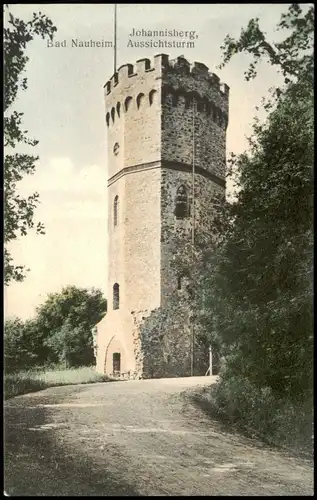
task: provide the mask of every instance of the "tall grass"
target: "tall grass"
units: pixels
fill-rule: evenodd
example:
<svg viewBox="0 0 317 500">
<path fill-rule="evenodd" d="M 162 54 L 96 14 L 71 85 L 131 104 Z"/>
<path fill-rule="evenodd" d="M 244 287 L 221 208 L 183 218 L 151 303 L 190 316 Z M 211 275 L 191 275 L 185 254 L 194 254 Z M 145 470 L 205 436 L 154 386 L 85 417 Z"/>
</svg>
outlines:
<svg viewBox="0 0 317 500">
<path fill-rule="evenodd" d="M 257 388 L 244 378 L 226 374 L 220 380 L 218 384 L 209 389 L 205 390 L 204 398 L 206 403 L 205 408 L 217 419 L 228 424 L 232 428 L 237 428 L 249 436 L 258 438 L 271 445 L 277 445 L 291 450 L 298 453 L 303 453 L 311 456 L 313 449 L 313 401 L 309 397 L 303 402 L 292 402 L 286 399 L 277 398 L 269 387 Z"/>
<path fill-rule="evenodd" d="M 50 387 L 67 385 L 84 384 L 100 382 L 107 382 L 112 380 L 112 379 L 102 374 L 97 373 L 93 367 L 78 367 L 80 368 L 66 369 L 50 369 L 40 368 L 12 373 L 5 374 L 4 379 L 4 394 L 6 399 L 19 395 L 44 389 Z"/>
</svg>

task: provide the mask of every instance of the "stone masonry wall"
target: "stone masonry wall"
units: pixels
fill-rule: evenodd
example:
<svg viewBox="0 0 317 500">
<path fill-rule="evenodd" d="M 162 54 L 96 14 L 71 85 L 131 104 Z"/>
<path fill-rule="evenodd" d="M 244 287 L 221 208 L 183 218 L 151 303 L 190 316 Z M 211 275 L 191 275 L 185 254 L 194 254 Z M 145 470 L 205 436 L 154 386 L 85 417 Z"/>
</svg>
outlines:
<svg viewBox="0 0 317 500">
<path fill-rule="evenodd" d="M 145 307 L 153 309 L 160 306 L 160 203 L 161 107 L 160 77 L 161 73 L 160 58 L 150 68 L 147 60 L 139 60 L 135 66 L 123 65 L 105 86 L 106 120 L 108 159 L 108 300 L 108 314 L 97 326 L 98 346 L 97 369 L 110 374 L 112 369 L 112 356 L 119 348 L 123 370 L 135 372 L 135 364 L 132 332 L 133 324 L 132 311 Z M 113 287 L 115 283 L 119 283 L 119 309 L 113 310 Z M 114 200 L 118 195 L 118 224 L 114 226 Z M 136 167 L 137 171 L 130 172 L 131 167 Z"/>
<path fill-rule="evenodd" d="M 180 309 L 178 314 L 171 315 L 168 310 L 159 308 L 151 312 L 149 316 L 143 316 L 144 311 L 140 311 L 134 314 L 134 328 L 133 333 L 135 349 L 136 363 L 136 371 L 142 374 L 142 378 L 158 378 L 165 377 L 190 376 L 190 359 L 187 354 L 190 350 L 189 319 L 187 314 L 184 315 Z"/>
<path fill-rule="evenodd" d="M 155 64 L 151 65 L 148 59 L 139 60 L 135 65 L 127 64 L 120 67 L 115 75 L 105 86 L 106 117 L 108 145 L 108 178 L 110 179 L 124 168 L 145 163 L 159 161 L 161 156 L 161 70 L 160 57 L 155 59 Z M 119 154 L 113 155 L 113 149 L 117 142 L 119 146 Z"/>
<path fill-rule="evenodd" d="M 105 86 L 106 116 L 108 141 L 109 255 L 108 314 L 97 327 L 99 344 L 97 368 L 100 372 L 105 355 L 111 359 L 113 349 L 121 349 L 124 368 L 143 378 L 190 375 L 192 331 L 194 309 L 192 299 L 185 285 L 178 289 L 178 270 L 174 260 L 180 259 L 190 266 L 192 217 L 177 220 L 174 213 L 176 192 L 181 184 L 186 186 L 192 215 L 192 194 L 193 132 L 195 137 L 195 234 L 212 235 L 214 230 L 215 205 L 223 202 L 225 191 L 226 130 L 228 122 L 228 88 L 201 63 L 190 64 L 182 57 L 170 61 L 165 54 L 154 57 L 154 62 L 143 58 L 134 65 L 123 65 Z M 204 374 L 208 366 L 208 349 L 195 347 L 195 374 Z M 112 311 L 112 287 L 116 281 L 120 286 L 120 309 Z M 115 195 L 119 196 L 119 227 L 113 228 L 113 203 Z M 195 118 L 193 123 L 193 98 L 195 102 Z"/>
<path fill-rule="evenodd" d="M 183 267 L 193 267 L 192 240 L 193 211 L 194 212 L 195 240 L 203 238 L 207 245 L 212 239 L 215 229 L 216 206 L 223 203 L 225 194 L 226 131 L 228 120 L 228 89 L 226 85 L 222 92 L 216 75 L 211 75 L 206 66 L 197 64 L 191 67 L 185 59 L 177 58 L 164 69 L 162 80 L 162 162 L 161 203 L 161 307 L 173 320 L 173 327 L 169 326 L 165 333 L 168 337 L 169 371 L 170 376 L 178 374 L 180 359 L 187 364 L 187 370 L 183 374 L 188 375 L 192 345 L 192 332 L 190 325 L 194 324 L 194 374 L 204 375 L 208 367 L 208 346 L 198 346 L 199 332 L 193 318 L 195 314 L 195 299 L 187 290 L 185 276 L 182 277 L 181 289 L 178 290 L 179 269 L 176 262 L 181 262 Z M 189 216 L 183 219 L 177 219 L 175 215 L 175 202 L 177 190 L 181 184 L 186 187 L 190 211 Z M 195 165 L 194 192 L 192 170 L 193 160 Z M 186 171 L 181 169 L 184 163 L 192 167 Z M 196 103 L 194 117 L 192 101 L 193 97 Z M 204 169 L 211 175 L 206 177 L 200 169 Z M 167 161 L 169 168 L 164 168 Z"/>
<path fill-rule="evenodd" d="M 180 162 L 191 165 L 193 161 L 193 134 L 195 139 L 195 165 L 204 169 L 218 176 L 224 180 L 225 174 L 226 150 L 226 130 L 228 122 L 228 87 L 224 85 L 224 91 L 221 90 L 218 77 L 210 73 L 207 67 L 196 62 L 192 68 L 184 58 L 177 58 L 167 66 L 163 72 L 162 83 L 162 160 Z M 193 113 L 193 100 L 195 100 L 195 113 Z"/>
</svg>

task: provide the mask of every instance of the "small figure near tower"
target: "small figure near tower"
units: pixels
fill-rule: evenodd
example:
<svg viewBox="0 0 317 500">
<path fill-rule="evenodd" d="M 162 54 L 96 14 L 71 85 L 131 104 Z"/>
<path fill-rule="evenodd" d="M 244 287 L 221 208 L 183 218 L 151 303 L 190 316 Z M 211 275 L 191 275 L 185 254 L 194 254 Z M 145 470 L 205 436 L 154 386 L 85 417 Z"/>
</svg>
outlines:
<svg viewBox="0 0 317 500">
<path fill-rule="evenodd" d="M 151 378 L 191 375 L 191 335 L 190 322 L 192 314 L 189 298 L 184 291 L 183 280 L 173 265 L 175 255 L 186 258 L 194 223 L 195 231 L 212 232 L 213 222 L 210 216 L 213 200 L 223 201 L 225 197 L 226 134 L 228 122 L 228 106 L 229 88 L 203 64 L 196 62 L 192 65 L 182 56 L 172 60 L 165 54 L 155 56 L 153 63 L 148 59 L 139 59 L 135 66 L 128 64 L 121 66 L 105 86 L 106 118 L 108 141 L 108 234 L 109 238 L 108 259 L 108 313 L 97 326 L 97 372 L 123 374 L 135 378 Z M 204 375 L 208 366 L 208 346 L 206 352 L 206 364 L 197 362 L 195 374 Z"/>
</svg>

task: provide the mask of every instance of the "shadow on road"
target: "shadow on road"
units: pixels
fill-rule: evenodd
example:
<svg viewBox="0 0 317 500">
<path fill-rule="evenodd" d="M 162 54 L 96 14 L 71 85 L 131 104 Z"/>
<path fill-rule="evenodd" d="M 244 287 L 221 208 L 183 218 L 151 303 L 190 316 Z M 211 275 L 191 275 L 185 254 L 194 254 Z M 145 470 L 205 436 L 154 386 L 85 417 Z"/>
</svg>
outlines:
<svg viewBox="0 0 317 500">
<path fill-rule="evenodd" d="M 5 491 L 11 496 L 66 496 L 70 495 L 81 496 L 140 496 L 135 490 L 120 477 L 119 470 L 115 475 L 107 469 L 107 462 L 106 457 L 101 461 L 96 461 L 91 457 L 70 448 L 62 442 L 58 443 L 53 437 L 55 433 L 52 429 L 40 429 L 48 420 L 45 408 L 22 405 L 20 400 L 19 406 L 14 404 L 8 406 L 5 411 Z"/>
</svg>

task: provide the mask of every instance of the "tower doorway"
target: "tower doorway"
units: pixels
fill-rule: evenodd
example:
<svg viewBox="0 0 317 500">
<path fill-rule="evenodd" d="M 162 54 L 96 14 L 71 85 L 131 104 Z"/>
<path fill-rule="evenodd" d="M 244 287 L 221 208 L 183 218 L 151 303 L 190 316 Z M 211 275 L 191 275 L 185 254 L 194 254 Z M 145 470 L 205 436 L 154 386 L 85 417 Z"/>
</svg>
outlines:
<svg viewBox="0 0 317 500">
<path fill-rule="evenodd" d="M 114 353 L 113 354 L 113 374 L 120 374 L 121 372 L 121 354 L 117 352 L 116 352 Z"/>
</svg>

